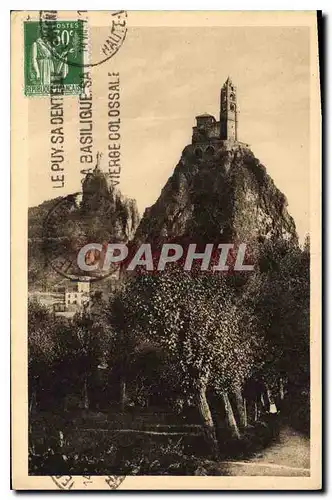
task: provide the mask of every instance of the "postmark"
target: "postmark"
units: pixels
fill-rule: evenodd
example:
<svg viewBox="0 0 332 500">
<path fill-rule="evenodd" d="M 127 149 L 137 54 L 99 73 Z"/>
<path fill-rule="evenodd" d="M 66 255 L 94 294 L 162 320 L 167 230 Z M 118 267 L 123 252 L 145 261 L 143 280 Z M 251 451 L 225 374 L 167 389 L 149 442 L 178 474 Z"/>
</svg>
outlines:
<svg viewBox="0 0 332 500">
<path fill-rule="evenodd" d="M 126 477 L 127 476 L 84 476 L 86 475 L 80 476 L 62 475 L 60 476 L 51 476 L 51 478 L 56 485 L 60 490 L 70 491 L 71 490 L 83 490 L 108 489 L 115 490 L 122 484 Z"/>
<path fill-rule="evenodd" d="M 90 188 L 89 181 L 91 177 L 87 176 L 82 192 L 76 192 L 61 198 L 56 201 L 45 217 L 43 224 L 43 236 L 44 244 L 43 251 L 47 264 L 58 274 L 72 281 L 78 281 L 82 279 L 87 279 L 91 282 L 104 279 L 117 273 L 120 266 L 114 266 L 104 269 L 103 265 L 104 253 L 107 249 L 107 243 L 112 239 L 113 231 L 113 206 L 107 193 L 103 194 L 94 190 L 94 184 Z M 84 271 L 78 266 L 77 257 L 81 249 L 87 245 L 97 241 L 103 250 L 92 250 L 86 254 L 87 264 L 94 265 L 94 271 Z"/>
<path fill-rule="evenodd" d="M 69 21 L 62 20 L 55 23 L 53 29 L 53 38 L 49 39 L 44 36 L 40 22 L 36 21 L 24 21 L 24 91 L 26 96 L 47 96 L 59 92 L 59 87 L 62 94 L 67 95 L 76 95 L 80 94 L 82 87 L 82 71 L 84 55 L 83 44 L 83 22 L 79 20 Z"/>
<path fill-rule="evenodd" d="M 81 48 L 83 58 L 79 60 L 70 54 L 63 56 L 59 51 L 57 54 L 59 61 L 64 61 L 64 57 L 68 65 L 79 68 L 84 67 L 86 68 L 100 65 L 104 63 L 114 56 L 120 49 L 127 35 L 127 12 L 123 10 L 118 11 L 108 11 L 104 13 L 93 11 L 84 11 L 68 12 L 72 17 L 73 22 L 79 23 L 81 30 L 80 34 Z M 42 39 L 47 43 L 53 44 L 58 38 L 58 23 L 61 22 L 58 11 L 40 11 L 39 16 L 39 22 Z M 102 19 L 102 26 L 100 26 L 100 19 Z M 99 18 L 99 24 L 95 21 Z"/>
</svg>

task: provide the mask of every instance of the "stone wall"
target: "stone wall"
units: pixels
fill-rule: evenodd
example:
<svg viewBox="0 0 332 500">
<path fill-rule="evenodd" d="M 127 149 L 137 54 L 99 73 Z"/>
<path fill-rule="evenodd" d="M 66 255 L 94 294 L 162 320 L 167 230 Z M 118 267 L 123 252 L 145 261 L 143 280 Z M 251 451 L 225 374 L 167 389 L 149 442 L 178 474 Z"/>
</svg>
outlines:
<svg viewBox="0 0 332 500">
<path fill-rule="evenodd" d="M 204 142 L 211 140 L 219 140 L 220 138 L 220 122 L 213 122 L 215 123 L 211 123 L 208 127 L 203 128 L 193 127 L 193 132 L 192 141 L 193 143 Z"/>
</svg>

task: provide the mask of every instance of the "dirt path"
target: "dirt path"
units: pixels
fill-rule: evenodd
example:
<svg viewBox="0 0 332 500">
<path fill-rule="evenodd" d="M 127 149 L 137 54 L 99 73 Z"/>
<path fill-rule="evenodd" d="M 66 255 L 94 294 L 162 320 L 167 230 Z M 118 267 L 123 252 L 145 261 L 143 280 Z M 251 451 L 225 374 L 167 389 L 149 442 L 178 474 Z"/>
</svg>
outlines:
<svg viewBox="0 0 332 500">
<path fill-rule="evenodd" d="M 264 450 L 248 460 L 244 461 L 228 461 L 221 464 L 227 475 L 244 475 L 253 476 L 257 475 L 278 476 L 310 476 L 310 444 L 309 439 L 288 426 L 284 426 L 280 432 L 279 439 Z"/>
</svg>

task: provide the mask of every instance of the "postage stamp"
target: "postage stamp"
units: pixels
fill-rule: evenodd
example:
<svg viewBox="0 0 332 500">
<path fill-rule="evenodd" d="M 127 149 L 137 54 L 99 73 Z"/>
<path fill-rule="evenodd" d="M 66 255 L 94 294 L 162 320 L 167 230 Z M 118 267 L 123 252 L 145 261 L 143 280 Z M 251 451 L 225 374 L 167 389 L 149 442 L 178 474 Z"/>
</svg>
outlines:
<svg viewBox="0 0 332 500">
<path fill-rule="evenodd" d="M 52 27 L 52 36 L 47 37 L 43 36 L 41 28 L 40 22 L 36 21 L 25 21 L 24 26 L 24 90 L 26 96 L 42 96 L 49 95 L 59 87 L 64 95 L 70 94 L 73 95 L 80 93 L 82 88 L 82 68 L 84 59 L 83 40 L 83 21 L 78 20 L 76 21 L 57 21 Z M 70 58 L 71 64 L 68 63 Z"/>
</svg>

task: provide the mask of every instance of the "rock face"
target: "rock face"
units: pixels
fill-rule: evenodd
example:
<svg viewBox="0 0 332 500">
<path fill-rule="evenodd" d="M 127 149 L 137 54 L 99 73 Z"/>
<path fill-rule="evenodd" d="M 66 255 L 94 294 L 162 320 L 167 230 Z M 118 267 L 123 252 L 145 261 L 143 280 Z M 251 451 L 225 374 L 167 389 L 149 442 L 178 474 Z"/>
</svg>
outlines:
<svg viewBox="0 0 332 500">
<path fill-rule="evenodd" d="M 240 243 L 255 244 L 267 240 L 282 239 L 297 245 L 298 239 L 294 222 L 287 210 L 287 199 L 278 189 L 264 167 L 245 144 L 233 141 L 219 141 L 210 146 L 198 147 L 195 143 L 185 148 L 179 162 L 154 205 L 146 209 L 135 235 L 136 244 L 146 242 L 157 244 L 167 241 L 182 241 L 199 243 Z"/>
<path fill-rule="evenodd" d="M 93 173 L 88 173 L 83 183 L 83 192 L 82 201 L 80 206 L 82 217 L 88 220 L 95 219 L 100 222 L 100 230 L 106 232 L 104 238 L 106 242 L 119 242 L 126 243 L 133 238 L 139 221 L 139 216 L 136 201 L 123 196 L 119 189 L 108 185 L 106 176 L 97 166 Z"/>
<path fill-rule="evenodd" d="M 108 186 L 106 178 L 102 171 L 97 167 L 94 172 L 88 174 L 83 184 L 83 193 L 66 196 L 47 201 L 36 207 L 29 208 L 28 219 L 29 227 L 28 268 L 29 288 L 45 289 L 63 278 L 54 269 L 50 262 L 61 259 L 76 262 L 78 250 L 88 243 L 99 243 L 104 244 L 117 242 L 126 243 L 133 238 L 139 221 L 139 216 L 135 200 L 124 197 L 118 189 Z"/>
<path fill-rule="evenodd" d="M 39 287 L 59 278 L 47 264 L 47 253 L 50 249 L 58 253 L 65 247 L 66 257 L 75 258 L 79 247 L 89 242 L 130 242 L 135 247 L 140 244 L 146 242 L 158 247 L 164 242 L 195 243 L 200 246 L 210 243 L 246 243 L 253 253 L 266 240 L 285 240 L 294 245 L 299 244 L 294 221 L 287 211 L 287 199 L 278 189 L 264 167 L 245 144 L 234 141 L 220 140 L 210 144 L 194 144 L 186 146 L 179 162 L 154 205 L 146 210 L 140 222 L 135 200 L 125 198 L 116 188 L 108 187 L 104 174 L 97 168 L 83 182 L 83 195 L 74 195 L 45 202 L 39 206 L 29 209 L 29 287 Z M 54 206 L 60 207 L 48 220 L 45 233 L 45 220 Z"/>
</svg>

